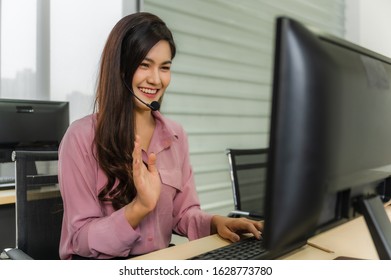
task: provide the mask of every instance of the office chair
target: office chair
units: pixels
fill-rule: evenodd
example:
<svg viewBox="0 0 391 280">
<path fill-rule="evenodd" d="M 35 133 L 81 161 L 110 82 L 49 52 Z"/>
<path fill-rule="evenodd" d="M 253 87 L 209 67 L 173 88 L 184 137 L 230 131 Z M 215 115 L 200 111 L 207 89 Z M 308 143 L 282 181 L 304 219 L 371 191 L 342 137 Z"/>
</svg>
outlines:
<svg viewBox="0 0 391 280">
<path fill-rule="evenodd" d="M 5 249 L 2 255 L 6 255 L 12 259 L 59 259 L 59 244 L 63 214 L 62 201 L 58 186 L 57 166 L 58 156 L 58 151 L 13 151 L 13 161 L 15 161 L 16 175 L 16 248 L 9 249 Z"/>
<path fill-rule="evenodd" d="M 244 216 L 256 219 L 263 219 L 265 194 L 266 175 L 267 167 L 267 148 L 257 149 L 232 149 L 228 148 L 226 152 L 229 161 L 232 189 L 234 201 L 234 206 L 235 210 L 231 211 L 227 216 L 234 217 L 239 217 Z"/>
</svg>

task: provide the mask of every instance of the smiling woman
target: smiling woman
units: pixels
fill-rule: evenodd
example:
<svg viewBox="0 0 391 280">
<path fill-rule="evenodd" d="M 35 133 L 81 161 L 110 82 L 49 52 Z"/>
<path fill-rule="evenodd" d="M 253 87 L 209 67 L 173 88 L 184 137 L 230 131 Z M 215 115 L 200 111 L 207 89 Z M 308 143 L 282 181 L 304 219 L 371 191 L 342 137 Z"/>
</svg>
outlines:
<svg viewBox="0 0 391 280">
<path fill-rule="evenodd" d="M 171 65 L 176 53 L 176 48 L 171 32 L 160 18 L 150 13 L 135 13 L 121 19 L 113 28 L 107 40 L 102 56 L 95 103 L 95 113 L 74 122 L 69 128 L 63 139 L 59 151 L 59 182 L 64 205 L 64 216 L 60 249 L 60 258 L 67 259 L 83 257 L 90 258 L 111 258 L 142 254 L 167 247 L 170 242 L 173 231 L 192 240 L 217 232 L 224 238 L 234 241 L 239 239 L 237 232 L 250 232 L 259 237 L 262 226 L 260 222 L 244 219 L 237 219 L 208 214 L 201 211 L 189 158 L 187 136 L 181 125 L 165 117 L 157 110 L 152 110 L 148 103 L 161 101 L 171 77 Z"/>
</svg>

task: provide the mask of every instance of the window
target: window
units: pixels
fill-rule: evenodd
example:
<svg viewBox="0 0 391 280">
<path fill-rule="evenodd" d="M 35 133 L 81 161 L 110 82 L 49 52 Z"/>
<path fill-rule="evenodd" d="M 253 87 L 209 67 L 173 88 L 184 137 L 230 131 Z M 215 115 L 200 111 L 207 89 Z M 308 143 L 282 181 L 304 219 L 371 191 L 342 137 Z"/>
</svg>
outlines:
<svg viewBox="0 0 391 280">
<path fill-rule="evenodd" d="M 1 80 L 0 97 L 5 98 L 21 98 L 26 99 L 35 98 L 36 94 L 36 58 L 37 34 L 36 30 L 37 14 L 37 0 L 1 0 L 1 14 L 0 31 L 1 39 L 0 54 L 1 68 L 0 66 Z"/>
<path fill-rule="evenodd" d="M 108 35 L 115 23 L 125 14 L 136 11 L 138 1 L 132 0 L 0 0 L 1 25 L 1 46 L 0 50 L 1 60 L 0 75 L 1 79 L 0 98 L 23 99 L 66 100 L 70 102 L 70 111 L 71 121 L 91 113 L 100 57 L 104 45 Z"/>
</svg>

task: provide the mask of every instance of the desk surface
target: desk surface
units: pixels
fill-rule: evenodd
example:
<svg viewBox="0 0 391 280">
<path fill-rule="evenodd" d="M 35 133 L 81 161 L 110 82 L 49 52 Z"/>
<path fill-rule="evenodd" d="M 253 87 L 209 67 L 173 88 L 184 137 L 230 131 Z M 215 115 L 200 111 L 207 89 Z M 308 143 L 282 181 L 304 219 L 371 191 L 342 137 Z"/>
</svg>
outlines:
<svg viewBox="0 0 391 280">
<path fill-rule="evenodd" d="M 28 200 L 42 199 L 56 197 L 60 196 L 60 192 L 58 187 L 57 185 L 55 186 L 47 186 L 35 189 L 28 192 Z M 14 204 L 16 199 L 15 194 L 15 189 L 9 189 L 5 190 L 0 190 L 0 205 L 10 204 Z"/>
<path fill-rule="evenodd" d="M 8 204 L 12 204 L 15 203 L 15 189 L 8 189 L 6 190 L 0 190 L 0 205 Z"/>
<path fill-rule="evenodd" d="M 313 246 L 306 245 L 278 259 L 287 260 L 330 260 L 341 257 L 368 259 L 378 259 L 378 255 L 363 217 L 359 217 L 320 234 L 308 240 L 310 243 L 332 252 L 327 252 Z M 187 259 L 197 255 L 229 244 L 229 241 L 223 239 L 217 235 L 213 235 L 192 241 L 137 257 L 132 259 L 139 260 L 174 260 Z M 388 215 L 391 220 L 391 207 L 389 204 L 386 209 Z"/>
</svg>

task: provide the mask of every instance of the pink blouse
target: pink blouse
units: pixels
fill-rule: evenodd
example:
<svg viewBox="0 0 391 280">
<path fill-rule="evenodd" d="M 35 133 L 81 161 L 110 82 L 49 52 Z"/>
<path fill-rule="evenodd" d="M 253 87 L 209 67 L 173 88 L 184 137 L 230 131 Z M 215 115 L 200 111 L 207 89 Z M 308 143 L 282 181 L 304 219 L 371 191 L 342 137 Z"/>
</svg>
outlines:
<svg viewBox="0 0 391 280">
<path fill-rule="evenodd" d="M 155 152 L 157 159 L 156 165 L 161 179 L 161 194 L 155 210 L 145 217 L 137 228 L 132 228 L 125 218 L 124 208 L 115 211 L 110 203 L 99 201 L 98 195 L 107 180 L 106 176 L 99 166 L 94 154 L 95 149 L 93 144 L 96 116 L 90 115 L 74 122 L 68 129 L 62 141 L 59 151 L 59 183 L 64 205 L 64 214 L 60 247 L 60 258 L 65 259 L 71 259 L 73 254 L 91 258 L 108 258 L 142 254 L 167 247 L 170 243 L 172 231 L 186 236 L 191 240 L 206 236 L 210 234 L 211 215 L 201 211 L 198 197 L 196 192 L 192 168 L 190 164 L 187 136 L 180 125 L 164 117 L 158 112 L 153 112 L 156 122 L 156 127 L 149 146 L 148 153 Z M 147 153 L 143 150 L 143 159 L 147 160 Z"/>
</svg>

